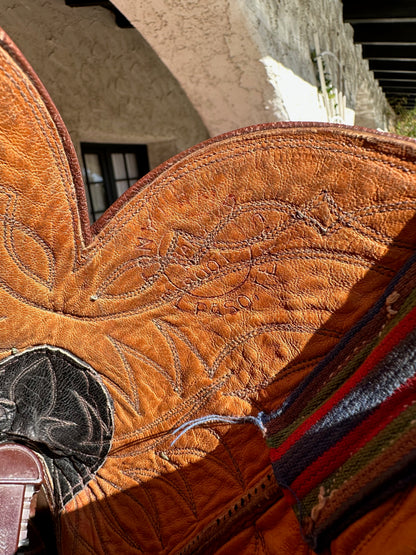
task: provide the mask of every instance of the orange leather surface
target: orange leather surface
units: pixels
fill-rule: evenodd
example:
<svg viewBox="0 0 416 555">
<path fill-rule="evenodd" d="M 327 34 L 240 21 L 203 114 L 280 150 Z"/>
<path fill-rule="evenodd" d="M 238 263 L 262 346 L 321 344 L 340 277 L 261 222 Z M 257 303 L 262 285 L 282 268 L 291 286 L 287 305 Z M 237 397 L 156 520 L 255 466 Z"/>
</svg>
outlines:
<svg viewBox="0 0 416 555">
<path fill-rule="evenodd" d="M 324 553 L 324 555 L 377 555 L 381 553 L 392 555 L 410 555 L 415 552 L 416 542 L 416 490 L 413 488 L 397 494 L 391 499 L 356 522 L 338 537 Z M 223 545 L 215 554 L 219 555 L 246 554 L 286 554 L 307 555 L 312 553 L 301 536 L 299 529 L 299 524 L 294 513 L 283 499 L 272 507 L 259 519 L 239 532 Z"/>
<path fill-rule="evenodd" d="M 99 372 L 115 403 L 115 431 L 111 452 L 96 476 L 60 513 L 60 549 L 62 553 L 212 553 L 213 547 L 220 553 L 306 553 L 295 519 L 272 481 L 267 449 L 259 429 L 250 425 L 208 425 L 188 432 L 173 445 L 171 431 L 184 422 L 209 414 L 248 415 L 277 408 L 286 396 L 377 299 L 392 276 L 416 248 L 415 142 L 360 130 L 333 126 L 265 126 L 241 131 L 207 143 L 176 158 L 134 186 L 91 231 L 88 227 L 78 166 L 61 120 L 34 76 L 4 36 L 0 57 L 0 222 L 2 229 L 0 248 L 0 355 L 4 358 L 13 351 L 47 343 L 68 350 Z M 333 553 L 348 553 L 364 544 L 375 553 L 393 530 L 392 520 L 377 529 L 384 508 L 377 516 L 368 515 L 335 541 Z M 410 517 L 413 496 L 405 499 L 394 518 L 396 538 Z M 415 542 L 409 530 L 407 542 Z"/>
</svg>

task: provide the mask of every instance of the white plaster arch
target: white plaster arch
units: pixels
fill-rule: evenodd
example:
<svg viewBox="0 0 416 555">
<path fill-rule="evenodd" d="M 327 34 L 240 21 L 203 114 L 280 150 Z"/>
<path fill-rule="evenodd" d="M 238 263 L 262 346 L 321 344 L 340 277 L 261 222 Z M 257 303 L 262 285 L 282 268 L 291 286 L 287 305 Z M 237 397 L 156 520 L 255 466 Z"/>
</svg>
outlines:
<svg viewBox="0 0 416 555">
<path fill-rule="evenodd" d="M 377 91 L 377 83 L 362 58 L 361 48 L 354 46 L 352 26 L 343 23 L 341 0 L 214 0 L 206 1 L 184 0 L 112 0 L 114 4 L 139 31 L 177 80 L 200 116 L 211 136 L 249 125 L 273 121 L 328 121 L 328 115 L 323 108 L 317 86 L 316 71 L 311 56 L 314 46 L 314 35 L 319 34 L 322 49 L 332 51 L 345 67 L 346 93 L 348 117 L 344 123 L 354 122 L 355 93 L 363 73 L 371 91 Z M 388 105 L 380 90 L 373 98 L 375 121 L 382 121 L 388 113 Z"/>
<path fill-rule="evenodd" d="M 289 119 L 280 95 L 269 79 L 265 68 L 261 61 L 265 53 L 256 41 L 255 31 L 251 26 L 242 2 L 238 0 L 213 0 L 201 2 L 186 0 L 116 0 L 112 2 L 139 31 L 176 78 L 201 117 L 211 136 L 244 126 L 261 122 Z"/>
</svg>

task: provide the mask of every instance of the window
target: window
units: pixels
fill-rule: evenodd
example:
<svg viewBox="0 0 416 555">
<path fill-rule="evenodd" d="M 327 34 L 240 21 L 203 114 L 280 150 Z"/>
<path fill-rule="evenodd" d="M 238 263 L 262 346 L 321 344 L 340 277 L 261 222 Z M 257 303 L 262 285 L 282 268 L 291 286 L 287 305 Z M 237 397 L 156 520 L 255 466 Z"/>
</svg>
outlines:
<svg viewBox="0 0 416 555">
<path fill-rule="evenodd" d="M 83 163 L 83 171 L 90 217 L 92 222 L 98 219 L 110 205 L 141 177 L 149 171 L 147 145 L 125 145 L 82 143 L 81 147 Z"/>
</svg>

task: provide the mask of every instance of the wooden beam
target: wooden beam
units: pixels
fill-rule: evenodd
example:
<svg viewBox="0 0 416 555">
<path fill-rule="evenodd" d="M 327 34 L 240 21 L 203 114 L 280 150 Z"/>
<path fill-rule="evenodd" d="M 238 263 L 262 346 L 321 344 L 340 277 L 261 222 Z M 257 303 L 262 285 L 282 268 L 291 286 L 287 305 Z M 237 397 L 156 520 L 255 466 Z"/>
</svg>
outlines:
<svg viewBox="0 0 416 555">
<path fill-rule="evenodd" d="M 416 23 L 404 22 L 406 23 L 359 23 L 354 25 L 354 42 L 364 44 L 375 44 L 379 45 L 386 44 L 411 44 L 416 46 Z"/>
<path fill-rule="evenodd" d="M 397 44 L 393 45 L 369 45 L 363 44 L 362 47 L 363 57 L 369 59 L 397 60 L 406 61 L 414 61 L 416 64 L 416 45 L 401 45 Z"/>
<path fill-rule="evenodd" d="M 343 0 L 343 6 L 344 20 L 348 22 L 377 18 L 403 18 L 416 17 L 416 2 L 412 0 Z"/>
<path fill-rule="evenodd" d="M 416 82 L 416 72 L 410 73 L 406 73 L 391 71 L 375 71 L 374 74 L 375 78 L 379 80 L 391 81 L 412 82 Z"/>
<path fill-rule="evenodd" d="M 405 94 L 397 92 L 387 92 L 385 96 L 389 99 L 396 99 L 394 100 L 403 99 L 410 101 L 416 98 L 416 93 L 409 94 Z"/>
<path fill-rule="evenodd" d="M 394 92 L 398 91 L 402 91 L 406 93 L 416 92 L 416 84 L 397 82 L 393 82 L 379 81 L 379 84 L 381 88 L 382 88 L 384 92 L 388 91 L 392 91 Z"/>
<path fill-rule="evenodd" d="M 378 59 L 374 59 L 369 61 L 369 66 L 370 70 L 377 71 L 389 71 L 416 72 L 416 60 L 408 61 L 394 60 L 392 59 L 388 60 Z"/>
</svg>

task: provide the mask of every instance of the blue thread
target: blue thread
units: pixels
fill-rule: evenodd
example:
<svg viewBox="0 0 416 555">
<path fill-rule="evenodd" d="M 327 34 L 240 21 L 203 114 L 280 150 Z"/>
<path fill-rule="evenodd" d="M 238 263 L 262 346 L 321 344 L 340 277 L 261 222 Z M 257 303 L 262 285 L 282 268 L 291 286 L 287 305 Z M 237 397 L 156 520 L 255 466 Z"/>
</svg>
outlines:
<svg viewBox="0 0 416 555">
<path fill-rule="evenodd" d="M 283 407 L 279 407 L 279 408 L 274 410 L 273 412 L 269 413 L 260 412 L 258 416 L 259 420 L 261 418 L 263 429 L 265 429 L 267 425 L 270 421 L 275 419 L 281 416 L 283 411 Z"/>
<path fill-rule="evenodd" d="M 261 429 L 262 433 L 265 434 L 266 430 L 262 422 L 263 412 L 260 412 L 257 417 L 251 415 L 239 417 L 223 415 L 216 415 L 214 414 L 201 417 L 184 423 L 173 431 L 171 435 L 179 434 L 171 443 L 171 447 L 183 435 L 190 430 L 207 423 L 213 423 L 217 422 L 231 424 L 241 424 L 250 423 L 254 424 Z"/>
</svg>

